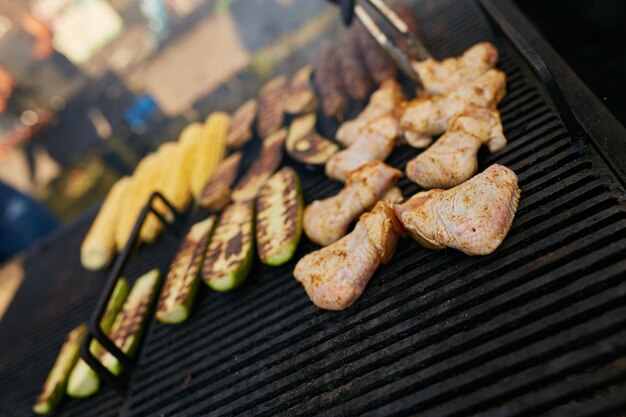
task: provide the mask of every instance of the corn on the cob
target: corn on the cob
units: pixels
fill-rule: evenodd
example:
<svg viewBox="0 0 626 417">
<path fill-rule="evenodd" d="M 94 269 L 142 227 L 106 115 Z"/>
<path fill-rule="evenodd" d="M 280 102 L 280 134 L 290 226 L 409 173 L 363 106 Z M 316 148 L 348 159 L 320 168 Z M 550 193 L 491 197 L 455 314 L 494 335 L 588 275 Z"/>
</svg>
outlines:
<svg viewBox="0 0 626 417">
<path fill-rule="evenodd" d="M 145 205 L 152 191 L 153 181 L 153 176 L 159 168 L 159 162 L 155 154 L 150 154 L 141 161 L 134 173 L 123 203 L 120 208 L 120 213 L 117 226 L 115 233 L 115 239 L 118 250 L 123 249 L 127 242 L 140 212 Z"/>
<path fill-rule="evenodd" d="M 177 151 L 178 146 L 177 142 L 168 142 L 161 145 L 158 149 L 155 156 L 158 161 L 157 163 L 158 167 L 155 171 L 152 177 L 152 186 L 150 192 L 158 191 L 167 198 L 166 193 L 168 178 L 173 167 L 171 163 L 173 154 Z M 164 227 L 163 223 L 159 220 L 153 214 L 149 214 L 145 224 L 142 228 L 140 237 L 143 242 L 152 243 L 154 242 Z M 163 216 L 169 220 L 172 219 L 172 214 L 167 206 L 160 200 L 155 200 L 155 209 Z"/>
<path fill-rule="evenodd" d="M 135 353 L 139 344 L 151 306 L 155 299 L 157 294 L 157 288 L 160 281 L 160 271 L 155 268 L 137 279 L 130 292 L 124 304 L 121 312 L 117 315 L 110 332 L 111 339 L 120 350 L 132 357 Z M 122 371 L 122 366 L 117 358 L 108 352 L 103 350 L 100 360 L 103 365 L 113 374 L 118 375 Z"/>
<path fill-rule="evenodd" d="M 174 324 L 180 323 L 187 319 L 193 304 L 199 283 L 199 274 L 207 247 L 216 219 L 215 215 L 193 225 L 187 235 L 168 272 L 159 301 L 156 314 L 156 318 L 163 323 Z"/>
<path fill-rule="evenodd" d="M 70 397 L 79 398 L 86 398 L 96 393 L 100 386 L 100 380 L 98 374 L 80 357 L 70 374 L 67 386 L 67 393 Z M 128 295 L 128 284 L 125 278 L 120 277 L 114 289 L 106 308 L 105 313 L 100 323 L 100 325 L 105 334 L 109 334 L 114 321 L 117 315 L 120 311 Z M 90 343 L 90 352 L 96 357 L 100 356 L 100 352 L 104 349 L 95 339 Z"/>
<path fill-rule="evenodd" d="M 86 330 L 86 325 L 82 324 L 70 332 L 44 384 L 42 391 L 38 397 L 33 407 L 33 411 L 38 414 L 46 414 L 52 411 L 58 404 L 64 395 L 68 377 L 78 358 L 80 345 Z"/>
<path fill-rule="evenodd" d="M 97 216 L 83 241 L 81 248 L 81 262 L 84 267 L 91 270 L 97 270 L 105 268 L 110 264 L 116 253 L 115 229 L 118 223 L 120 205 L 125 197 L 131 181 L 127 176 L 117 181 L 113 186 L 104 201 Z"/>
<path fill-rule="evenodd" d="M 205 126 L 205 134 L 201 141 L 197 145 L 196 160 L 192 170 L 190 181 L 192 194 L 195 198 L 199 197 L 205 184 L 207 183 L 225 154 L 225 147 L 229 124 L 229 115 L 222 112 L 213 112 L 207 119 Z"/>
</svg>

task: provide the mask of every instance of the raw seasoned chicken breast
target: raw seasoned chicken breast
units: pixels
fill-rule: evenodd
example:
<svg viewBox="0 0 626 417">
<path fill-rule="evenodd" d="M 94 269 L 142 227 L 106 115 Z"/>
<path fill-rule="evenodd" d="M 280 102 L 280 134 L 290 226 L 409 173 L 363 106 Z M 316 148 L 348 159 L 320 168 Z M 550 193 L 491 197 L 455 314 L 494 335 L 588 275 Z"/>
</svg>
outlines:
<svg viewBox="0 0 626 417">
<path fill-rule="evenodd" d="M 445 191 L 438 189 L 418 193 L 402 204 L 393 206 L 397 217 L 409 234 L 426 248 L 437 249 L 448 247 L 457 249 L 469 255 L 486 255 L 495 251 L 502 242 L 510 229 L 517 209 L 521 191 L 518 186 L 517 177 L 513 171 L 501 165 L 494 164 L 465 183 Z"/>
<path fill-rule="evenodd" d="M 379 161 L 373 161 L 352 172 L 348 176 L 345 187 L 336 195 L 327 199 L 314 201 L 305 208 L 303 221 L 303 225 L 306 235 L 314 242 L 325 246 L 341 238 L 346 232 L 351 222 L 367 210 L 376 204 L 396 182 L 403 175 L 400 171 Z"/>
<path fill-rule="evenodd" d="M 462 56 L 449 58 L 439 61 L 431 58 L 420 62 L 413 62 L 412 66 L 419 75 L 423 85 L 425 93 L 433 95 L 444 95 L 449 93 L 460 85 L 473 80 L 495 66 L 498 56 L 498 52 L 494 45 L 488 42 L 481 42 L 466 50 Z"/>
<path fill-rule="evenodd" d="M 433 135 L 439 135 L 447 129 L 449 120 L 456 114 L 466 111 L 472 107 L 482 107 L 495 108 L 505 95 L 506 78 L 504 73 L 495 69 L 491 69 L 473 81 L 461 85 L 445 96 L 422 97 L 411 101 L 407 104 L 400 120 L 400 129 L 407 143 L 415 147 L 426 147 L 430 145 Z"/>
<path fill-rule="evenodd" d="M 493 153 L 505 146 L 507 142 L 504 136 L 498 110 L 483 108 L 473 108 L 452 118 L 447 131 L 431 146 L 412 160 L 406 166 L 406 173 L 409 179 L 425 188 L 450 188 L 460 184 L 469 179 L 477 172 L 478 166 L 477 154 L 480 147 L 485 143 Z"/>
<path fill-rule="evenodd" d="M 396 218 L 390 203 L 384 202 L 379 202 L 372 211 L 361 216 L 353 231 L 331 245 L 304 256 L 295 267 L 294 276 L 304 287 L 311 301 L 320 308 L 330 310 L 343 310 L 353 303 L 363 292 L 373 274 L 381 263 L 387 263 L 393 255 L 399 238 L 403 232 Z"/>
</svg>

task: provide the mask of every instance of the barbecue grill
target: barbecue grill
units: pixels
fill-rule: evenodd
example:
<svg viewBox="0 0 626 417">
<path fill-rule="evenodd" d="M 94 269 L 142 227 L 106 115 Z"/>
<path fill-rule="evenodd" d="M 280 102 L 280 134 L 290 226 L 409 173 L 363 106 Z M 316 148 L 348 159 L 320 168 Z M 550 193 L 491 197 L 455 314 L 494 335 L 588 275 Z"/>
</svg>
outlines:
<svg viewBox="0 0 626 417">
<path fill-rule="evenodd" d="M 256 264 L 246 284 L 232 293 L 218 294 L 202 289 L 190 320 L 176 327 L 151 323 L 125 392 L 119 393 L 108 383 L 93 399 L 65 401 L 58 414 L 66 416 L 281 415 L 326 415 L 521 416 L 547 414 L 557 416 L 608 416 L 626 413 L 626 208 L 624 197 L 626 181 L 626 133 L 509 1 L 421 1 L 415 9 L 425 39 L 435 58 L 456 55 L 480 40 L 491 40 L 502 54 L 498 66 L 507 73 L 507 96 L 499 107 L 509 144 L 501 153 L 480 156 L 481 170 L 495 162 L 511 167 L 518 174 L 523 196 L 511 231 L 501 247 L 489 257 L 469 257 L 457 251 L 428 251 L 409 239 L 402 240 L 392 261 L 377 271 L 363 296 L 345 312 L 333 313 L 317 310 L 291 275 L 295 260 L 315 247 L 304 239 L 293 261 L 275 269 Z M 95 212 L 36 247 L 25 260 L 26 278 L 0 325 L 0 416 L 30 415 L 30 408 L 69 329 L 91 316 L 97 298 L 105 285 L 105 273 L 86 273 L 79 265 L 79 245 Z M 167 232 L 156 245 L 140 250 L 127 265 L 126 276 L 136 276 L 154 266 L 166 270 L 177 249 L 180 238 Z M 323 174 L 298 167 L 306 201 L 326 197 L 341 187 L 325 179 Z M 390 157 L 391 164 L 402 168 L 418 151 L 401 148 Z M 337 122 L 318 120 L 323 134 L 332 135 Z M 406 178 L 399 183 L 406 196 L 418 191 Z M 200 212 L 188 215 L 189 224 L 205 215 Z"/>
</svg>

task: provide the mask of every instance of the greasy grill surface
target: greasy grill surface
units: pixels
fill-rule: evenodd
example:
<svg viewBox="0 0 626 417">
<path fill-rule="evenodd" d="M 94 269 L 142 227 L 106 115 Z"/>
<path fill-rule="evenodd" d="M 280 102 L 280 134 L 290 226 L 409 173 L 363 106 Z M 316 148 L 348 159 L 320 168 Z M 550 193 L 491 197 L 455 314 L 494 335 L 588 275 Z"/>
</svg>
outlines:
<svg viewBox="0 0 626 417">
<path fill-rule="evenodd" d="M 517 172 L 522 190 L 520 206 L 509 236 L 492 256 L 470 257 L 454 251 L 428 252 L 409 239 L 402 241 L 391 263 L 379 269 L 362 297 L 344 313 L 329 313 L 315 309 L 291 274 L 295 261 L 274 269 L 257 264 L 245 285 L 233 293 L 217 294 L 201 289 L 196 307 L 188 323 L 172 327 L 152 323 L 127 395 L 122 400 L 108 387 L 91 400 L 67 402 L 63 415 L 100 416 L 123 414 L 132 416 L 175 415 L 394 415 L 414 413 L 427 416 L 510 415 L 605 416 L 626 412 L 626 209 L 623 191 L 591 148 L 573 142 L 524 62 L 490 26 L 473 3 L 434 1 L 420 3 L 418 16 L 428 45 L 437 58 L 460 53 L 478 40 L 493 40 L 501 52 L 500 66 L 508 75 L 508 94 L 500 107 L 509 145 L 496 155 L 480 154 L 481 170 L 496 161 Z M 57 257 L 58 271 L 37 270 L 38 283 L 22 288 L 13 308 L 2 323 L 0 369 L 1 415 L 25 415 L 68 329 L 89 315 L 99 286 L 92 273 L 83 278 L 78 262 L 78 247 L 84 228 L 60 250 L 49 249 Z M 155 264 L 165 266 L 174 255 L 175 237 L 167 237 L 130 264 L 137 274 Z M 318 173 L 299 167 L 306 202 L 329 195 L 341 188 Z M 402 168 L 418 151 L 400 148 L 389 161 Z M 322 134 L 330 137 L 337 125 L 320 119 Z M 406 196 L 419 190 L 404 178 L 400 184 Z M 315 247 L 304 239 L 296 254 L 296 259 Z"/>
</svg>

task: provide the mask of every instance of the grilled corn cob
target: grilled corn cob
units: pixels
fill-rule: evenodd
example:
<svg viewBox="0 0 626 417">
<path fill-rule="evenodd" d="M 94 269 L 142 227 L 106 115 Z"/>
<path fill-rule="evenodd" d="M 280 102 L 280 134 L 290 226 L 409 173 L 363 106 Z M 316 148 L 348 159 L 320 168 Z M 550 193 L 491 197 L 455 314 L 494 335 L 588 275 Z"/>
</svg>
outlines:
<svg viewBox="0 0 626 417">
<path fill-rule="evenodd" d="M 196 152 L 196 161 L 193 167 L 190 183 L 193 196 L 197 198 L 215 170 L 225 154 L 225 146 L 229 123 L 229 118 L 228 114 L 221 112 L 214 112 L 208 117 L 204 127 L 205 130 L 204 137 L 197 145 Z"/>
<path fill-rule="evenodd" d="M 215 216 L 211 216 L 205 220 L 197 223 L 192 226 L 173 262 L 167 275 L 157 308 L 156 317 L 159 321 L 168 324 L 177 324 L 186 320 L 192 307 L 199 282 L 199 274 L 210 237 L 216 220 Z"/>
<path fill-rule="evenodd" d="M 70 332 L 66 339 L 56 360 L 45 382 L 41 392 L 36 401 L 33 407 L 33 411 L 38 414 L 46 414 L 52 411 L 58 404 L 63 397 L 67 382 L 68 377 L 78 358 L 80 345 L 86 330 L 86 325 L 82 324 Z"/>
<path fill-rule="evenodd" d="M 115 232 L 119 217 L 119 208 L 122 201 L 125 197 L 131 181 L 127 176 L 117 181 L 110 190 L 101 207 L 92 225 L 84 239 L 81 248 L 81 262 L 84 267 L 91 270 L 97 270 L 105 268 L 110 264 L 116 253 Z"/>
<path fill-rule="evenodd" d="M 70 397 L 79 398 L 85 398 L 94 394 L 99 390 L 100 384 L 100 380 L 98 374 L 80 357 L 70 374 L 67 386 L 67 393 Z M 100 323 L 101 328 L 105 334 L 109 333 L 115 319 L 117 315 L 120 311 L 128 294 L 128 284 L 125 278 L 120 277 L 113 291 L 106 308 L 105 313 Z M 90 345 L 90 352 L 96 357 L 98 357 L 103 347 L 94 339 Z"/>
</svg>

